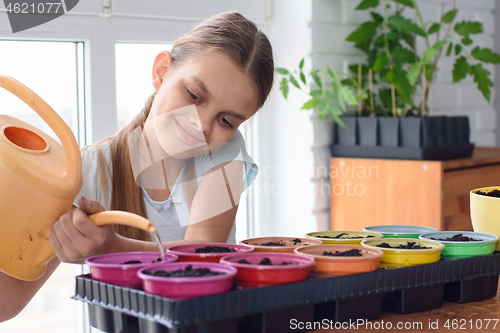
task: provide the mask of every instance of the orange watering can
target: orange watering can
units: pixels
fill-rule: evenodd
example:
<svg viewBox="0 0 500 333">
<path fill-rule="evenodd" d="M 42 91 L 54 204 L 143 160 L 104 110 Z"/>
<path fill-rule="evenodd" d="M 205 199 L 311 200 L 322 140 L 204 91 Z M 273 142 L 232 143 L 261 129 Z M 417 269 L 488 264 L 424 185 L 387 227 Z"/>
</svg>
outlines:
<svg viewBox="0 0 500 333">
<path fill-rule="evenodd" d="M 4 88 L 18 97 L 39 114 L 44 121 L 51 127 L 61 141 L 62 145 L 40 130 L 22 121 L 8 115 L 0 115 L 0 271 L 23 280 L 35 280 L 44 274 L 48 262 L 55 256 L 48 238 L 48 234 L 53 224 L 59 217 L 72 208 L 73 203 L 82 186 L 82 171 L 80 151 L 75 138 L 70 129 L 52 108 L 30 89 L 11 77 L 0 75 L 0 87 Z M 97 225 L 114 224 L 124 224 L 134 226 L 151 232 L 155 229 L 152 223 L 140 216 L 126 212 L 108 211 L 89 216 Z"/>
</svg>

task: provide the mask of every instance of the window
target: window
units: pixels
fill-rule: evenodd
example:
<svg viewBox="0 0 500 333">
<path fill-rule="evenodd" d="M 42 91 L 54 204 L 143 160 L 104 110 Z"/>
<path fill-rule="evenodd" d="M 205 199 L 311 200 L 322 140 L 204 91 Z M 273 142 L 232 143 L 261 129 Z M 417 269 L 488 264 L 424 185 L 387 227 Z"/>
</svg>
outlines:
<svg viewBox="0 0 500 333">
<path fill-rule="evenodd" d="M 75 134 L 79 133 L 78 77 L 83 75 L 79 60 L 82 56 L 82 43 L 66 42 L 6 41 L 0 41 L 0 73 L 11 76 L 32 90 L 50 105 L 62 118 Z M 79 309 L 83 307 L 70 298 L 74 291 L 74 276 L 81 273 L 81 265 L 61 264 L 56 271 L 23 311 L 15 318 L 4 323 L 0 323 L 0 332 L 19 333 L 33 332 L 44 333 L 55 333 L 78 332 Z M 5 89 L 0 89 L 0 114 L 10 115 L 28 123 L 38 128 L 57 139 L 55 134 L 35 111 L 14 95 Z"/>
<path fill-rule="evenodd" d="M 152 85 L 152 69 L 155 58 L 158 53 L 165 50 L 170 51 L 172 44 L 149 44 L 127 43 L 118 43 L 115 45 L 116 73 L 116 99 L 118 128 L 121 129 L 133 119 L 142 109 L 147 98 L 153 93 L 154 89 Z"/>
</svg>

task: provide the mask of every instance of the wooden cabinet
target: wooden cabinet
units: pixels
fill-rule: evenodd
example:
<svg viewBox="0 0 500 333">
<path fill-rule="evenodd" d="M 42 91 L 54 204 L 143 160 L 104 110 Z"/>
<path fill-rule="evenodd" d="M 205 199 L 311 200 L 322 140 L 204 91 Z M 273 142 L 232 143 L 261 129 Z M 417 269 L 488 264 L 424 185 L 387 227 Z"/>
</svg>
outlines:
<svg viewBox="0 0 500 333">
<path fill-rule="evenodd" d="M 479 187 L 500 185 L 500 148 L 476 148 L 471 158 L 443 161 L 420 161 L 331 157 L 330 170 L 331 230 L 362 230 L 364 226 L 395 224 L 419 225 L 439 228 L 441 230 L 472 230 L 470 218 L 469 191 Z"/>
</svg>

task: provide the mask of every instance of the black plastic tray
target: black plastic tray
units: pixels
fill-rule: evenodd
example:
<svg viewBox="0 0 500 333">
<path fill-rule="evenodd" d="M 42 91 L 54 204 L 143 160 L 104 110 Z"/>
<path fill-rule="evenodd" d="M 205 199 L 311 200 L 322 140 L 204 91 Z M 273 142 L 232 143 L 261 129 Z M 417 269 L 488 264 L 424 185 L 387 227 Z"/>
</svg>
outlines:
<svg viewBox="0 0 500 333">
<path fill-rule="evenodd" d="M 346 145 L 331 145 L 331 152 L 333 157 L 373 158 L 382 159 L 394 159 L 417 160 L 445 160 L 470 157 L 473 153 L 474 148 L 474 144 L 467 143 L 458 145 L 437 147 L 422 148 L 402 147 L 367 146 L 357 145 L 350 146 Z"/>
<path fill-rule="evenodd" d="M 443 299 L 451 293 L 457 302 L 484 300 L 493 296 L 492 292 L 500 274 L 500 252 L 487 256 L 440 262 L 426 265 L 376 271 L 369 273 L 337 277 L 312 277 L 306 281 L 259 288 L 235 290 L 222 294 L 186 300 L 175 300 L 150 294 L 140 290 L 121 287 L 92 280 L 88 274 L 76 277 L 76 293 L 74 299 L 88 303 L 92 325 L 106 332 L 140 333 L 173 332 L 268 332 L 283 331 L 289 327 L 291 318 L 300 321 L 318 321 L 325 319 L 336 321 L 347 321 L 351 319 L 378 319 L 382 310 L 404 313 L 427 310 L 440 307 Z"/>
</svg>

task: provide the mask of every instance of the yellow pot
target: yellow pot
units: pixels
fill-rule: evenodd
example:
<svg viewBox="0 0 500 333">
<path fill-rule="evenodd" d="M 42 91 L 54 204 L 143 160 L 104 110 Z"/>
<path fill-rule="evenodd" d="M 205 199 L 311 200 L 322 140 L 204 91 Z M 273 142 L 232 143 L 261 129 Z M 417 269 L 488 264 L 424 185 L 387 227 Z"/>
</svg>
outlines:
<svg viewBox="0 0 500 333">
<path fill-rule="evenodd" d="M 380 260 L 380 267 L 389 267 L 400 266 L 402 267 L 419 265 L 433 263 L 439 261 L 441 257 L 441 252 L 445 246 L 438 242 L 409 238 L 386 238 L 382 239 L 366 239 L 361 242 L 361 245 L 371 248 L 381 250 L 384 252 L 384 256 Z M 430 247 L 430 249 L 399 249 L 378 247 L 377 244 L 386 243 L 392 246 L 397 246 L 402 244 L 406 244 L 409 242 L 414 242 L 422 246 Z"/>
<path fill-rule="evenodd" d="M 355 245 L 361 245 L 361 241 L 364 239 L 382 239 L 383 235 L 379 233 L 372 232 L 358 231 L 321 231 L 319 232 L 313 232 L 306 234 L 306 237 L 310 239 L 320 240 L 324 244 L 332 244 Z M 332 238 L 334 237 L 340 237 L 338 238 Z"/>
<path fill-rule="evenodd" d="M 470 209 L 473 231 L 491 234 L 500 237 L 500 198 L 491 197 L 483 195 L 476 194 L 477 191 L 481 191 L 487 193 L 493 190 L 500 190 L 500 186 L 495 186 L 491 187 L 486 187 L 474 189 L 470 193 Z M 495 251 L 500 251 L 500 242 L 496 242 Z"/>
</svg>

